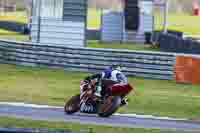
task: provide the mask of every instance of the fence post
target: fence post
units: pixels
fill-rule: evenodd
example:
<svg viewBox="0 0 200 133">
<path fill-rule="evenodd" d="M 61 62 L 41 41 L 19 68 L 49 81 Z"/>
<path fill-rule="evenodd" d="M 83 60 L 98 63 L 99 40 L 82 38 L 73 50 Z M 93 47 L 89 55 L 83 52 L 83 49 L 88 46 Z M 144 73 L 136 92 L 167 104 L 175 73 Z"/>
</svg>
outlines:
<svg viewBox="0 0 200 133">
<path fill-rule="evenodd" d="M 167 33 L 168 23 L 168 11 L 169 1 L 167 0 L 165 0 L 165 9 L 164 14 L 165 12 L 164 17 L 164 33 Z"/>
</svg>

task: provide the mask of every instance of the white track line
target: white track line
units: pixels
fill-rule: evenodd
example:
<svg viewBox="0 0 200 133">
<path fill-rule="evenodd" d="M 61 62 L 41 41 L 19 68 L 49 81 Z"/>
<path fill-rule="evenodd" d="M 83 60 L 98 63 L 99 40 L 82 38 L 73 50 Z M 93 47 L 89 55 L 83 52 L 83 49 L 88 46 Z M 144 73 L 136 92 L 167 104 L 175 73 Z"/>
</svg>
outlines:
<svg viewBox="0 0 200 133">
<path fill-rule="evenodd" d="M 15 102 L 0 102 L 0 105 L 6 105 L 19 107 L 23 107 L 38 108 L 42 108 L 40 109 L 48 108 L 59 109 L 63 109 L 63 107 L 52 106 L 46 105 L 42 105 L 30 104 Z M 118 116 L 125 116 L 129 117 L 142 118 L 154 119 L 165 120 L 175 120 L 180 121 L 189 120 L 187 119 L 179 119 L 167 117 L 159 117 L 151 115 L 145 115 L 129 114 L 121 114 L 117 113 L 113 115 Z"/>
<path fill-rule="evenodd" d="M 0 102 L 0 105 L 7 105 L 21 107 L 25 107 L 38 108 L 52 108 L 61 109 L 62 108 L 63 110 L 63 107 L 59 107 L 46 105 L 42 105 L 30 104 L 25 103 L 13 102 Z"/>
<path fill-rule="evenodd" d="M 121 114 L 117 113 L 114 115 L 120 116 L 124 116 L 131 117 L 140 118 L 153 119 L 165 120 L 169 120 L 182 121 L 186 121 L 189 119 L 181 119 L 168 117 L 164 117 L 149 115 L 144 115 L 130 114 Z"/>
</svg>

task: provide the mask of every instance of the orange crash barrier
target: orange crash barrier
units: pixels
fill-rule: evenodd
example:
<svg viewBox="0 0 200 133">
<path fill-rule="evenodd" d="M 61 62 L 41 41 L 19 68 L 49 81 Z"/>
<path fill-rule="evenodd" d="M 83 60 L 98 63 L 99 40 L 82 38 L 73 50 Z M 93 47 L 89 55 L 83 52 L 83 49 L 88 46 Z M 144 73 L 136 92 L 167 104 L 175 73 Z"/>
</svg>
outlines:
<svg viewBox="0 0 200 133">
<path fill-rule="evenodd" d="M 192 79 L 191 75 L 192 59 L 191 57 L 179 56 L 177 57 L 176 58 L 175 73 L 175 78 L 177 82 L 182 83 L 191 83 L 191 77 Z"/>
<path fill-rule="evenodd" d="M 187 83 L 196 84 L 200 84 L 200 58 L 193 57 L 189 56 L 178 56 L 176 57 L 175 74 L 175 78 L 178 83 Z"/>
<path fill-rule="evenodd" d="M 191 80 L 193 84 L 200 84 L 200 58 L 193 58 L 192 65 L 192 71 L 191 76 L 192 74 L 191 78 L 192 76 L 192 80 Z"/>
</svg>

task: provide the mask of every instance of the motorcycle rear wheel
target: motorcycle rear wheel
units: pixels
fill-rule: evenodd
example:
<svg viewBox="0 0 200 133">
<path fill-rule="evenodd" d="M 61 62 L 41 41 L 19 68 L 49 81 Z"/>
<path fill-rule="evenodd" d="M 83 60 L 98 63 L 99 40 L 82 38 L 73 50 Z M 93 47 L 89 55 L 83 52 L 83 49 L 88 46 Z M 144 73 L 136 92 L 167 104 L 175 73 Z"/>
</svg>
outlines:
<svg viewBox="0 0 200 133">
<path fill-rule="evenodd" d="M 110 116 L 117 111 L 121 104 L 121 97 L 117 96 L 109 96 L 104 103 L 99 106 L 98 116 L 99 115 L 101 117 L 108 117 Z"/>
<path fill-rule="evenodd" d="M 76 95 L 72 97 L 65 103 L 64 110 L 66 114 L 72 114 L 79 111 L 80 109 L 80 94 Z"/>
</svg>

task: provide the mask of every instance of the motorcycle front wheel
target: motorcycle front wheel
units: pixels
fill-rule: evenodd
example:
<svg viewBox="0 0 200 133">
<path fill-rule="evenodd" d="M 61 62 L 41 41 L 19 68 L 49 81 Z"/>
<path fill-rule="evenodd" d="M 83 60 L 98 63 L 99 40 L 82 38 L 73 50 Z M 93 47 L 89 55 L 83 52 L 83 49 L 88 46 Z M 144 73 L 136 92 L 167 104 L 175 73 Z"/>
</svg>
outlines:
<svg viewBox="0 0 200 133">
<path fill-rule="evenodd" d="M 98 116 L 99 115 L 101 117 L 108 117 L 110 116 L 117 111 L 121 104 L 121 97 L 117 96 L 108 96 L 110 97 L 106 98 L 105 102 L 99 106 Z"/>
<path fill-rule="evenodd" d="M 79 111 L 80 109 L 80 94 L 76 95 L 72 97 L 65 103 L 64 110 L 66 114 L 72 114 Z"/>
</svg>

